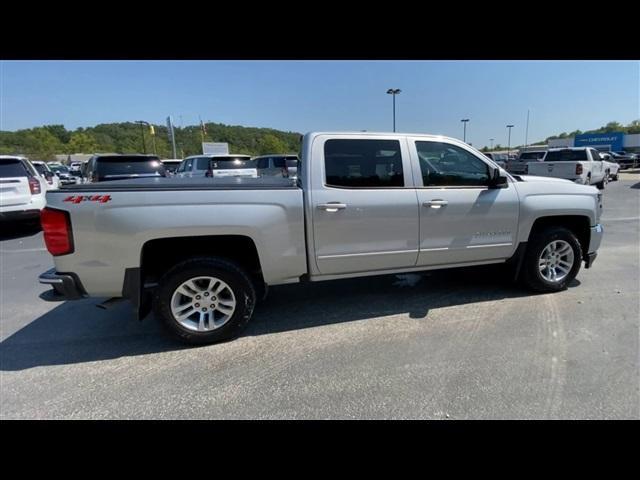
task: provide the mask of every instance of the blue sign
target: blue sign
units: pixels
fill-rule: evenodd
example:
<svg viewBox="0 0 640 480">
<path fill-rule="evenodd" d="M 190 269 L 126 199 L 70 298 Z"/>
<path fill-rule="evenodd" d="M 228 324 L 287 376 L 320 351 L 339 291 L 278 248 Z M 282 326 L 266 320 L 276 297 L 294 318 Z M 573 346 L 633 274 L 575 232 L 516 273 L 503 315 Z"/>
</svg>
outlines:
<svg viewBox="0 0 640 480">
<path fill-rule="evenodd" d="M 599 150 L 608 150 L 610 146 L 611 151 L 623 151 L 623 141 L 624 133 L 620 132 L 613 132 L 609 133 L 587 134 L 576 135 L 574 139 L 574 147 L 593 147 Z"/>
</svg>

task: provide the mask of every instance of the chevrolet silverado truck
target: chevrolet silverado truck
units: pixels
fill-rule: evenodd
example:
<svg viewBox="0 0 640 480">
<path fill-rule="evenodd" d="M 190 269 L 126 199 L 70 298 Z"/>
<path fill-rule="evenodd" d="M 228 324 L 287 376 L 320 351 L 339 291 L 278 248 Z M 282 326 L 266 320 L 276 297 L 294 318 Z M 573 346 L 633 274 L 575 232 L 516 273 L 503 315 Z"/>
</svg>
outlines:
<svg viewBox="0 0 640 480">
<path fill-rule="evenodd" d="M 573 148 L 553 148 L 548 150 L 540 162 L 528 162 L 527 167 L 528 174 L 533 175 L 566 179 L 576 183 L 587 185 L 595 185 L 600 189 L 604 189 L 608 179 L 608 175 L 599 152 L 595 148 L 581 147 Z"/>
<path fill-rule="evenodd" d="M 184 341 L 194 344 L 212 343 L 237 336 L 253 315 L 256 300 L 265 297 L 268 286 L 468 266 L 508 263 L 510 273 L 535 291 L 552 292 L 564 289 L 576 276 L 583 261 L 588 269 L 596 257 L 603 233 L 600 223 L 601 195 L 596 188 L 558 179 L 511 175 L 466 143 L 442 136 L 361 132 L 355 133 L 307 133 L 302 139 L 298 178 L 148 178 L 71 186 L 47 192 L 47 207 L 40 216 L 47 248 L 54 257 L 55 268 L 40 275 L 40 282 L 52 285 L 60 299 L 72 300 L 90 296 L 130 300 L 140 319 L 153 309 L 168 330 Z"/>
</svg>

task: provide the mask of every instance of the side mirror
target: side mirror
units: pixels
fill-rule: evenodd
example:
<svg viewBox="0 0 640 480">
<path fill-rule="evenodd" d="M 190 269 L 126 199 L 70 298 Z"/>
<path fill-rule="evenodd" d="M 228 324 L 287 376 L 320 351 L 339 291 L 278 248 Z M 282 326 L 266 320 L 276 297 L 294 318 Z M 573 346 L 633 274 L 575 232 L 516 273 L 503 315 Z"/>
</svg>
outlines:
<svg viewBox="0 0 640 480">
<path fill-rule="evenodd" d="M 490 167 L 489 176 L 490 174 L 489 183 L 489 188 L 505 188 L 508 184 L 507 177 L 502 174 L 499 168 Z"/>
</svg>

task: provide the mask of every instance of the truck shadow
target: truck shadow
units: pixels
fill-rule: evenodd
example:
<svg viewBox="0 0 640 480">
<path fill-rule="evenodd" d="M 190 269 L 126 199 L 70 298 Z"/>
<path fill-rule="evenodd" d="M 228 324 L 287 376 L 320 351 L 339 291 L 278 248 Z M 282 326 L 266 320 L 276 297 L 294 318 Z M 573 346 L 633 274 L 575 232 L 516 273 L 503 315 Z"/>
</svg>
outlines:
<svg viewBox="0 0 640 480">
<path fill-rule="evenodd" d="M 532 294 L 504 279 L 504 273 L 493 267 L 472 268 L 394 276 L 367 277 L 355 279 L 275 287 L 271 289 L 268 299 L 257 306 L 253 319 L 243 336 L 255 336 L 398 314 L 407 314 L 417 321 L 425 320 L 430 310 L 444 307 L 527 296 Z M 74 364 L 171 351 L 187 348 L 165 334 L 159 322 L 151 315 L 142 322 L 136 321 L 129 304 L 125 301 L 106 311 L 96 308 L 101 299 L 88 299 L 62 303 L 10 336 L 0 343 L 0 371 L 15 371 L 41 366 Z M 572 287 L 580 284 L 575 279 Z M 216 348 L 214 345 L 200 348 Z"/>
</svg>

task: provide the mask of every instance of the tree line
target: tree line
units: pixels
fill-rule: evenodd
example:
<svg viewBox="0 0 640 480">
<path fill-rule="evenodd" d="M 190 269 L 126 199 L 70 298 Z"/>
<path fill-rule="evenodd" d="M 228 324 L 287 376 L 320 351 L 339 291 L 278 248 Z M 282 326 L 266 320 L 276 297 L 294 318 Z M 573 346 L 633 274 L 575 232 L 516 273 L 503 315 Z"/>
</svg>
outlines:
<svg viewBox="0 0 640 480">
<path fill-rule="evenodd" d="M 150 127 L 130 122 L 101 124 L 91 127 L 68 130 L 62 125 L 50 125 L 14 131 L 0 131 L 0 154 L 23 155 L 35 160 L 54 160 L 56 154 L 129 153 L 154 153 L 163 158 L 173 158 L 172 148 L 166 125 L 153 125 L 154 136 Z M 203 130 L 200 125 L 194 126 L 174 127 L 177 155 L 180 159 L 190 155 L 202 153 L 201 141 L 210 142 L 227 142 L 231 153 L 254 155 L 270 153 L 298 153 L 301 133 L 280 131 L 275 129 L 234 126 L 216 123 L 206 123 Z"/>
</svg>

